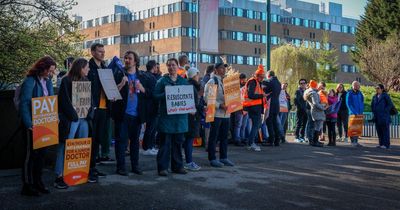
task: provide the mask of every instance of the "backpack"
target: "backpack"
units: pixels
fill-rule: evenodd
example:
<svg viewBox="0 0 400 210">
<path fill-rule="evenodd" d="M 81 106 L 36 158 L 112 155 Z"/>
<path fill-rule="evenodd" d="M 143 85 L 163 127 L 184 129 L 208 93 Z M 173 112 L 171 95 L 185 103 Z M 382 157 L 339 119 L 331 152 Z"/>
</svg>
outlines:
<svg viewBox="0 0 400 210">
<path fill-rule="evenodd" d="M 16 87 L 14 94 L 13 100 L 15 108 L 18 114 L 19 112 L 20 96 L 21 92 L 21 88 L 22 84 L 20 84 L 20 85 Z M 35 89 L 36 85 L 36 79 L 34 79 L 34 84 L 33 88 L 34 86 L 33 90 Z"/>
<path fill-rule="evenodd" d="M 399 114 L 398 113 L 398 111 L 393 103 L 392 102 L 392 107 L 389 112 L 389 113 L 391 116 Z M 388 104 L 387 98 L 385 98 L 385 99 Z M 388 97 L 390 97 L 389 94 Z"/>
</svg>

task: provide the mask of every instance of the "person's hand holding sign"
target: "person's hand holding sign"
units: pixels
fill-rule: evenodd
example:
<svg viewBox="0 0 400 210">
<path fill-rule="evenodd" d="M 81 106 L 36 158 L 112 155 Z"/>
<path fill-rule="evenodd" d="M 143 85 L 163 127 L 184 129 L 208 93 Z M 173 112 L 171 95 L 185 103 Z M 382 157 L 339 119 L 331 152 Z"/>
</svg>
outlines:
<svg viewBox="0 0 400 210">
<path fill-rule="evenodd" d="M 124 76 L 119 84 L 117 86 L 119 91 L 120 90 L 121 90 L 124 85 L 128 82 L 128 77 L 126 76 Z"/>
<path fill-rule="evenodd" d="M 224 104 L 220 104 L 220 107 L 218 108 L 224 109 L 222 110 L 227 111 L 228 107 Z"/>
</svg>

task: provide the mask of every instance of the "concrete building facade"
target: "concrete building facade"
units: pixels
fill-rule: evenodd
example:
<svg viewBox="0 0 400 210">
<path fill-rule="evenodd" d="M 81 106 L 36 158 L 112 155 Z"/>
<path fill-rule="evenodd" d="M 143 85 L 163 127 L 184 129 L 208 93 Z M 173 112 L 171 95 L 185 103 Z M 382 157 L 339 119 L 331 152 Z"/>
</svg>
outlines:
<svg viewBox="0 0 400 210">
<path fill-rule="evenodd" d="M 91 43 L 99 42 L 105 45 L 106 59 L 110 59 L 114 56 L 122 57 L 124 52 L 128 50 L 133 50 L 139 53 L 142 66 L 149 60 L 153 59 L 161 64 L 162 70 L 166 70 L 164 64 L 169 57 L 177 57 L 181 54 L 187 54 L 190 60 L 202 71 L 208 66 L 221 60 L 219 56 L 223 55 L 234 68 L 249 75 L 255 70 L 258 64 L 266 64 L 265 56 L 266 50 L 266 6 L 265 1 L 249 0 L 216 0 L 218 5 L 218 16 L 215 22 L 207 22 L 206 25 L 216 25 L 218 32 L 215 38 L 217 45 L 217 51 L 209 52 L 198 47 L 200 42 L 213 41 L 198 36 L 203 17 L 197 1 L 189 0 L 133 0 L 132 4 L 124 6 L 115 5 L 113 13 L 89 19 L 84 17 L 80 25 L 80 32 L 86 36 L 83 47 L 89 53 Z M 273 48 L 283 43 L 290 43 L 296 46 L 303 45 L 307 47 L 324 48 L 336 48 L 338 55 L 338 72 L 335 79 L 338 82 L 350 82 L 354 80 L 366 82 L 365 78 L 358 73 L 358 69 L 351 60 L 350 51 L 354 46 L 357 20 L 342 16 L 342 5 L 330 2 L 318 4 L 314 4 L 295 0 L 277 0 L 272 2 L 271 11 L 271 43 Z M 321 45 L 324 32 L 329 34 L 329 44 Z M 201 5 L 203 0 L 199 0 Z"/>
</svg>

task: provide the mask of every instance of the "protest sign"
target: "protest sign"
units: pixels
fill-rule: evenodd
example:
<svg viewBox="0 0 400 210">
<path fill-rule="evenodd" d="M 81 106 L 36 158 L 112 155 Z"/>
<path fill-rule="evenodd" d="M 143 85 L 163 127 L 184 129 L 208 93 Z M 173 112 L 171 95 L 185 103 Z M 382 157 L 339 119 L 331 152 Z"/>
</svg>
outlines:
<svg viewBox="0 0 400 210">
<path fill-rule="evenodd" d="M 239 78 L 240 74 L 236 73 L 236 74 L 231 75 L 223 79 L 224 93 L 225 104 L 227 107 L 227 111 L 226 111 L 228 114 L 239 110 L 243 109 L 242 104 L 240 86 L 240 82 Z"/>
<path fill-rule="evenodd" d="M 79 139 L 67 139 L 65 144 L 64 167 L 64 182 L 71 186 L 85 183 L 87 182 L 89 171 L 90 166 L 91 148 L 91 138 L 83 138 Z"/>
<path fill-rule="evenodd" d="M 349 118 L 348 131 L 348 135 L 349 137 L 356 136 L 362 136 L 363 126 L 363 115 L 350 115 Z"/>
<path fill-rule="evenodd" d="M 215 108 L 216 101 L 217 91 L 217 85 L 213 84 L 210 84 L 209 87 L 207 95 L 207 104 L 206 121 L 204 122 L 213 122 L 214 120 L 216 106 Z"/>
<path fill-rule="evenodd" d="M 79 118 L 86 118 L 89 110 L 91 106 L 91 82 L 89 81 L 73 81 L 72 84 L 72 104 L 75 109 L 77 114 Z"/>
<path fill-rule="evenodd" d="M 32 98 L 32 117 L 33 129 L 32 127 L 33 133 L 33 149 L 37 149 L 45 147 L 56 144 L 58 144 L 58 109 L 57 96 L 47 96 L 45 97 Z"/>
<path fill-rule="evenodd" d="M 181 85 L 177 86 L 166 86 L 165 89 L 166 101 L 167 107 L 167 111 L 168 115 L 175 114 L 183 114 L 192 113 L 196 112 L 196 109 L 194 101 L 194 93 L 193 86 L 189 85 Z"/>
<path fill-rule="evenodd" d="M 108 100 L 121 100 L 122 98 L 122 97 L 115 82 L 113 74 L 111 69 L 98 69 L 99 78 L 101 82 L 103 89 L 106 95 Z"/>
</svg>

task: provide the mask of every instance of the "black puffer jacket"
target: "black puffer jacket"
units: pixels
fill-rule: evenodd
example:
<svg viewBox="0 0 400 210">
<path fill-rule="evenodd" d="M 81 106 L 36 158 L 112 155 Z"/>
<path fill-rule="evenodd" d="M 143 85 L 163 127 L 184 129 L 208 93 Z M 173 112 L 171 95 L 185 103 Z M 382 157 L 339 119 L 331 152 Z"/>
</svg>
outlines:
<svg viewBox="0 0 400 210">
<path fill-rule="evenodd" d="M 193 85 L 194 91 L 194 97 L 195 101 L 196 111 L 195 115 L 189 114 L 188 116 L 189 130 L 187 134 L 186 133 L 186 137 L 191 138 L 195 138 L 200 136 L 200 130 L 201 114 L 203 107 L 201 103 L 200 102 L 198 92 L 199 92 L 201 87 L 200 83 L 192 79 L 189 79 L 188 81 L 190 85 Z"/>
</svg>

